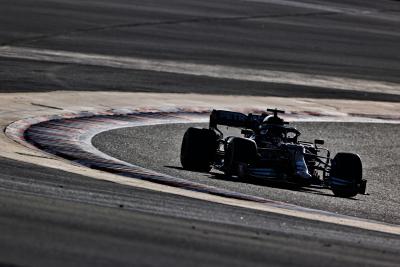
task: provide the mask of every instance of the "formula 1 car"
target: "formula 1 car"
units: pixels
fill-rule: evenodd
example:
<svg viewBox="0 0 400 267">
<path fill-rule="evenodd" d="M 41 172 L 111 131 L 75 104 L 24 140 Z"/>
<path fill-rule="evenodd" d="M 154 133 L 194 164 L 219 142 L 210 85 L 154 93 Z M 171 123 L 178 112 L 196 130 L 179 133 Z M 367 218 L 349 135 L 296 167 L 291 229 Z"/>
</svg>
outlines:
<svg viewBox="0 0 400 267">
<path fill-rule="evenodd" d="M 277 115 L 285 112 L 277 109 L 267 109 L 267 113 L 246 115 L 242 113 L 222 110 L 212 110 L 208 129 L 191 127 L 185 132 L 182 143 L 180 158 L 183 168 L 190 171 L 209 172 L 212 167 L 223 172 L 228 176 L 235 176 L 245 179 L 251 178 L 264 179 L 287 182 L 301 186 L 317 185 L 331 189 L 336 196 L 343 197 L 353 197 L 358 194 L 365 194 L 367 181 L 362 178 L 362 163 L 360 158 L 357 154 L 349 153 L 337 153 L 332 160 L 328 149 L 321 147 L 325 141 L 316 139 L 312 142 L 299 141 L 300 132 L 296 128 L 288 126 L 287 122 Z M 225 138 L 222 132 L 218 129 L 218 125 L 241 128 L 242 137 L 229 136 Z"/>
</svg>

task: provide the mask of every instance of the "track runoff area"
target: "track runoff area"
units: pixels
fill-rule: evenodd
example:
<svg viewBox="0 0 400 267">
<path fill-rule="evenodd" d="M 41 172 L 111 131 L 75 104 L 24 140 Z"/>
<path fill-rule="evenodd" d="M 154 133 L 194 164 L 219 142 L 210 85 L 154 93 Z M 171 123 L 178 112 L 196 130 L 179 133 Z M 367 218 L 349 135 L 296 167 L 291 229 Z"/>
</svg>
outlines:
<svg viewBox="0 0 400 267">
<path fill-rule="evenodd" d="M 178 178 L 175 180 L 171 177 L 130 165 L 112 157 L 105 155 L 92 146 L 92 139 L 95 135 L 112 129 L 160 124 L 183 123 L 198 123 L 207 121 L 209 99 L 213 98 L 214 104 L 211 106 L 217 107 L 235 109 L 228 106 L 229 98 L 199 95 L 166 95 L 162 96 L 165 102 L 170 102 L 169 106 L 150 106 L 157 97 L 151 94 L 124 94 L 120 95 L 112 93 L 80 93 L 85 98 L 79 97 L 83 107 L 91 104 L 81 99 L 89 99 L 93 103 L 102 103 L 104 98 L 112 105 L 107 109 L 92 104 L 90 111 L 74 110 L 70 107 L 78 101 L 75 93 L 64 92 L 48 93 L 48 100 L 40 102 L 41 94 L 33 94 L 29 97 L 30 103 L 23 103 L 25 112 L 27 108 L 38 115 L 9 124 L 5 131 L 8 137 L 31 149 L 33 144 L 46 151 L 34 150 L 38 153 L 52 154 L 66 158 L 82 165 L 115 173 L 119 170 L 121 175 L 126 168 L 134 167 L 123 176 L 138 178 L 139 185 L 142 180 L 178 187 L 170 192 L 176 193 L 184 191 L 183 195 L 197 198 L 201 192 L 207 194 L 200 199 L 212 199 L 217 196 L 213 201 L 220 202 L 225 204 L 230 202 L 240 206 L 304 218 L 378 231 L 400 234 L 399 227 L 382 223 L 321 212 L 313 209 L 309 210 L 263 198 L 228 191 L 186 181 Z M 303 110 L 296 109 L 296 103 L 281 99 L 286 102 L 293 121 L 341 121 L 387 123 L 397 124 L 398 120 L 385 117 L 386 110 L 379 108 L 379 103 L 375 103 L 377 109 L 376 114 L 381 113 L 381 118 L 368 118 L 368 114 L 352 116 L 347 113 L 337 111 L 347 109 L 345 100 L 335 108 L 336 114 L 328 114 L 323 106 L 319 107 L 321 113 L 317 112 L 318 100 L 307 99 L 308 102 L 316 101 L 311 105 L 315 108 L 310 116 L 310 106 L 303 106 Z M 240 101 L 256 109 L 263 110 L 259 103 L 251 103 L 251 98 L 247 99 L 243 97 Z M 137 109 L 131 109 L 124 106 L 127 96 L 138 101 L 138 105 L 131 105 Z M 17 154 L 14 158 L 31 162 L 31 157 L 23 157 L 27 152 Z M 272 98 L 258 99 L 263 103 L 275 103 L 280 99 Z M 184 103 L 190 102 L 197 102 L 197 107 L 184 107 Z M 58 110 L 53 114 L 45 116 L 38 114 L 50 112 L 47 110 Z M 11 150 L 16 146 L 21 149 L 18 145 L 7 142 Z M 51 98 L 60 99 L 61 95 L 64 103 L 58 103 Z M 352 100 L 349 104 L 353 107 L 357 104 Z M 31 136 L 31 144 L 26 140 L 27 136 Z M 221 201 L 221 195 L 230 198 Z M 114 183 L 122 180 L 110 178 Z M 8 97 L 21 98 L 19 94 Z M 48 126 L 38 126 L 49 121 Z M 220 103 L 224 101 L 228 101 L 225 105 Z M 114 169 L 108 165 L 114 164 Z M 163 191 L 169 191 L 167 186 Z M 239 200 L 251 201 L 246 203 Z"/>
<path fill-rule="evenodd" d="M 386 252 L 380 256 L 374 253 L 368 258 L 361 259 L 353 255 L 360 253 L 353 250 L 348 250 L 349 255 L 344 257 L 344 251 L 332 253 L 339 261 L 384 263 L 389 266 L 396 261 L 395 250 L 389 248 L 397 247 L 400 226 L 379 221 L 347 216 L 321 210 L 307 208 L 229 190 L 190 183 L 170 176 L 124 162 L 101 152 L 92 146 L 91 138 L 97 134 L 107 130 L 133 126 L 158 125 L 173 123 L 207 122 L 207 111 L 212 107 L 236 110 L 245 112 L 249 110 L 246 104 L 251 103 L 252 108 L 262 110 L 265 104 L 272 105 L 280 101 L 286 103 L 286 108 L 294 121 L 344 121 L 364 123 L 389 124 L 396 125 L 399 121 L 391 115 L 397 104 L 389 105 L 375 102 L 370 105 L 368 112 L 375 105 L 380 118 L 372 118 L 366 113 L 354 116 L 347 112 L 356 108 L 357 101 L 340 101 L 333 106 L 334 114 L 326 114 L 325 106 L 316 99 L 304 99 L 306 103 L 311 103 L 313 113 L 308 106 L 298 110 L 298 98 L 293 104 L 289 99 L 249 97 L 234 97 L 197 95 L 129 93 L 91 92 L 56 92 L 52 93 L 14 94 L 4 95 L 5 102 L 18 104 L 9 106 L 2 119 L 2 123 L 7 130 L 0 140 L 3 148 L 1 156 L 7 158 L 93 178 L 99 182 L 105 181 L 124 186 L 156 192 L 206 202 L 195 208 L 197 213 L 176 211 L 186 205 L 194 206 L 185 200 L 172 208 L 157 210 L 158 203 L 139 208 L 141 200 L 132 198 L 139 203 L 131 204 L 129 200 L 124 200 L 123 205 L 115 203 L 110 199 L 119 196 L 99 197 L 94 183 L 88 193 L 96 198 L 92 199 L 85 195 L 80 196 L 78 192 L 64 194 L 64 192 L 35 188 L 34 192 L 52 197 L 99 205 L 126 207 L 126 209 L 148 210 L 152 213 L 178 216 L 182 220 L 204 220 L 207 216 L 212 222 L 226 223 L 227 215 L 221 210 L 217 210 L 225 219 L 219 218 L 215 214 L 206 216 L 200 211 L 210 203 L 253 211 L 260 215 L 265 213 L 267 217 L 262 224 L 258 219 L 248 217 L 248 221 L 241 215 L 239 222 L 232 221 L 227 224 L 240 225 L 250 223 L 251 227 L 260 227 L 289 234 L 291 242 L 285 242 L 285 249 L 298 250 L 297 245 L 290 244 L 295 236 L 309 249 L 313 246 L 305 243 L 304 238 L 314 238 L 316 234 L 330 239 L 329 244 L 339 244 L 344 239 L 335 237 L 346 233 L 347 242 L 359 241 Z M 50 149 L 33 147 L 31 143 L 27 143 L 24 133 L 31 128 L 38 139 Z M 52 125 L 50 129 L 35 129 L 35 124 L 48 121 Z M 76 159 L 56 153 L 54 149 L 72 152 Z M 268 254 L 269 260 L 275 262 L 282 261 L 282 256 Z M 320 254 L 323 250 L 313 248 L 321 258 L 321 262 L 326 262 L 327 258 L 325 254 Z M 299 255 L 304 255 L 305 251 L 298 251 L 287 259 L 291 261 Z M 284 223 L 276 229 L 274 216 L 279 216 L 275 222 Z M 301 264 L 310 264 L 310 257 L 306 257 Z M 231 104 L 234 100 L 240 100 L 243 106 Z M 241 259 L 249 262 L 253 261 L 242 254 Z M 131 175 L 124 175 L 120 170 L 129 171 Z M 308 229 L 298 229 L 298 225 L 304 225 Z M 238 209 L 230 215 L 243 213 Z M 103 168 L 95 168 L 96 161 Z M 264 241 L 263 245 L 269 244 L 272 240 Z M 157 177 L 161 179 L 147 179 L 146 176 L 153 178 Z M 194 238 L 192 242 L 201 245 Z M 349 248 L 341 243 L 341 248 Z M 188 102 L 193 105 L 184 107 Z M 366 104 L 361 100 L 360 106 Z M 88 151 L 91 156 L 86 158 Z M 106 108 L 103 103 L 109 103 Z M 117 166 L 117 170 L 111 166 Z"/>
</svg>

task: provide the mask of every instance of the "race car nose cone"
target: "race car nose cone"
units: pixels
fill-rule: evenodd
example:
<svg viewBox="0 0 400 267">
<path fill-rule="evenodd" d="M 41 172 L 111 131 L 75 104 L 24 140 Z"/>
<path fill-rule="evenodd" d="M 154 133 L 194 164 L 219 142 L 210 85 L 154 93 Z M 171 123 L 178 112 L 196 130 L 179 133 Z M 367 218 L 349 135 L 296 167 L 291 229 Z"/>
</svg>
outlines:
<svg viewBox="0 0 400 267">
<path fill-rule="evenodd" d="M 303 170 L 299 170 L 297 171 L 296 172 L 296 176 L 297 176 L 302 179 L 305 180 L 311 180 L 312 178 L 312 177 L 307 171 Z"/>
<path fill-rule="evenodd" d="M 310 180 L 312 179 L 312 175 L 309 174 L 307 166 L 305 162 L 304 157 L 300 156 L 296 161 L 296 169 L 295 174 L 300 178 L 306 180 Z"/>
</svg>

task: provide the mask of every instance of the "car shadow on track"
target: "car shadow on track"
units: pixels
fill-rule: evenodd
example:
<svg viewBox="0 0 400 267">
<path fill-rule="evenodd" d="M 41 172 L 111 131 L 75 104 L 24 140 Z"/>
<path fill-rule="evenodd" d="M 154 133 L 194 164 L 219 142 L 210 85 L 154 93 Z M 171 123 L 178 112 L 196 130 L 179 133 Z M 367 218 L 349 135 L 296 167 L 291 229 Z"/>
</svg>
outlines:
<svg viewBox="0 0 400 267">
<path fill-rule="evenodd" d="M 317 195 L 331 197 L 336 197 L 331 193 L 326 192 L 326 188 L 323 188 L 319 186 L 310 185 L 312 186 L 303 187 L 299 186 L 299 185 L 276 181 L 272 181 L 259 179 L 254 179 L 249 178 L 245 179 L 241 179 L 237 177 L 227 176 L 223 173 L 214 171 L 208 172 L 202 172 L 202 174 L 207 175 L 211 179 L 236 183 L 251 184 L 251 185 L 262 186 L 280 189 L 300 192 L 309 193 Z M 167 165 L 163 167 L 184 171 L 188 171 L 179 166 L 173 166 Z M 355 198 L 349 198 L 353 200 L 358 200 Z"/>
</svg>

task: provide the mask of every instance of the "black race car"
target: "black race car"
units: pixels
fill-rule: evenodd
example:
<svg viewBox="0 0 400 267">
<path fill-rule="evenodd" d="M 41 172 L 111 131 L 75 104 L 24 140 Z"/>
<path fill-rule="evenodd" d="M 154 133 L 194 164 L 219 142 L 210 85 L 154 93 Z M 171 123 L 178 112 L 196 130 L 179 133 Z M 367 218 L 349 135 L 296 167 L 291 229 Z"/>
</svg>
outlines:
<svg viewBox="0 0 400 267">
<path fill-rule="evenodd" d="M 332 160 L 328 149 L 321 147 L 325 141 L 316 139 L 312 142 L 299 141 L 300 132 L 296 128 L 288 126 L 288 122 L 279 117 L 277 113 L 284 113 L 284 111 L 269 108 L 266 113 L 258 115 L 251 113 L 247 115 L 236 112 L 221 110 L 213 110 L 210 116 L 209 129 L 191 127 L 185 132 L 182 143 L 180 157 L 183 168 L 191 171 L 208 172 L 214 167 L 229 176 L 235 176 L 245 179 L 251 178 L 276 180 L 295 184 L 300 186 L 317 185 L 331 189 L 336 196 L 343 197 L 352 197 L 358 194 L 365 194 L 366 188 L 366 180 L 362 179 L 362 163 L 360 158 L 357 154 L 349 153 L 338 153 Z M 229 136 L 225 138 L 222 132 L 218 129 L 218 125 L 241 128 L 242 137 Z"/>
</svg>

